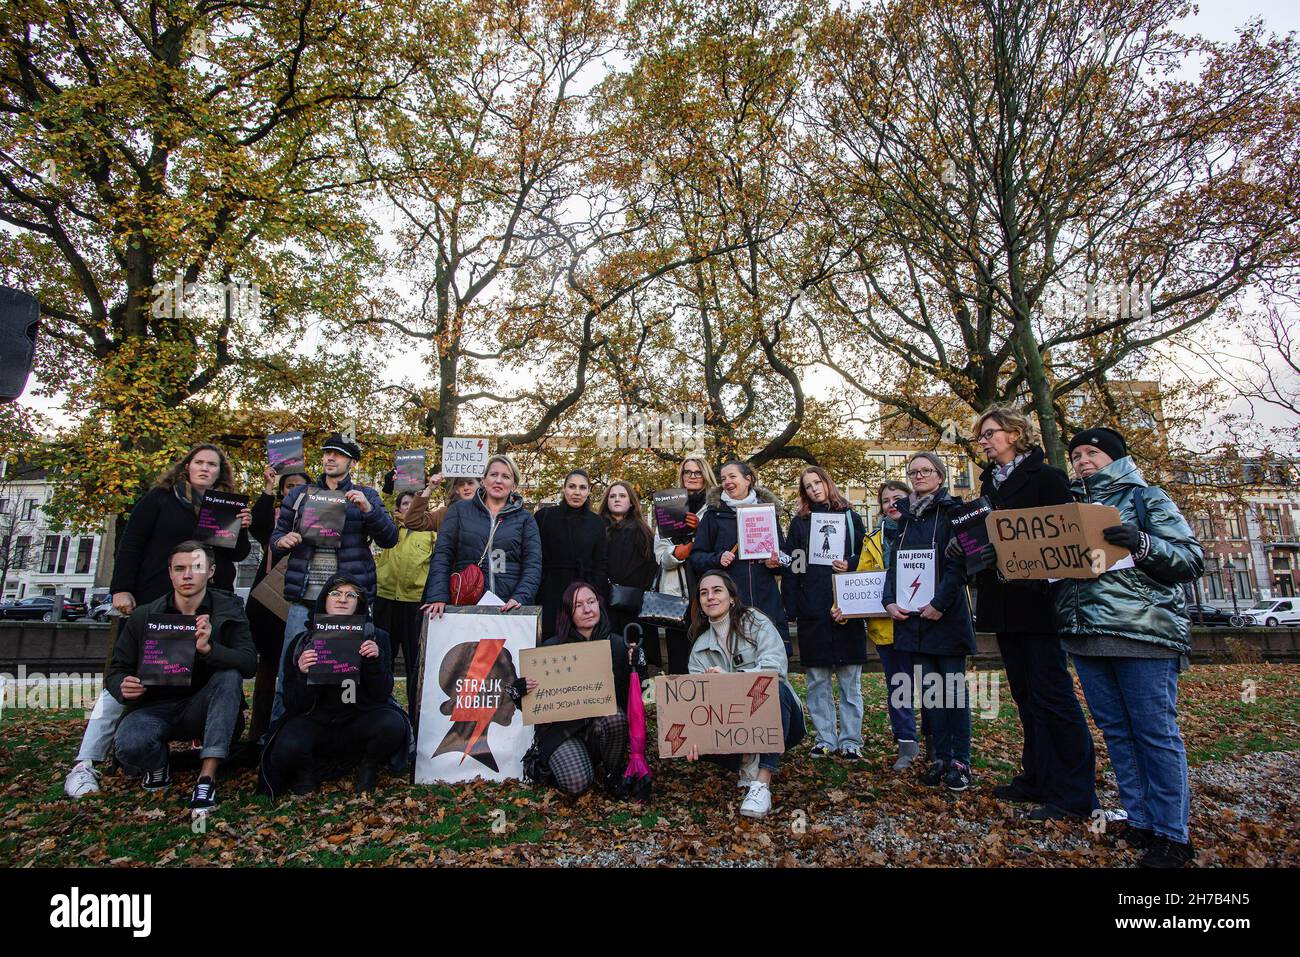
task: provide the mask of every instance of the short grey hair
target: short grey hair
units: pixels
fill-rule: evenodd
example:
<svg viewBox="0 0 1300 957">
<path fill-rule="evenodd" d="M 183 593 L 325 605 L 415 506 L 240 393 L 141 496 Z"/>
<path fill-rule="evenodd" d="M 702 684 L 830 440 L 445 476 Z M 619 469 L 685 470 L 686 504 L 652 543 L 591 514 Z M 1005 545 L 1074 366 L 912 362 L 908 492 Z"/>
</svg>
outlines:
<svg viewBox="0 0 1300 957">
<path fill-rule="evenodd" d="M 939 475 L 941 485 L 947 486 L 948 482 L 948 473 L 947 468 L 941 457 L 935 453 L 931 452 L 917 452 L 910 457 L 908 461 L 909 465 L 917 459 L 924 459 L 933 465 Z"/>
</svg>

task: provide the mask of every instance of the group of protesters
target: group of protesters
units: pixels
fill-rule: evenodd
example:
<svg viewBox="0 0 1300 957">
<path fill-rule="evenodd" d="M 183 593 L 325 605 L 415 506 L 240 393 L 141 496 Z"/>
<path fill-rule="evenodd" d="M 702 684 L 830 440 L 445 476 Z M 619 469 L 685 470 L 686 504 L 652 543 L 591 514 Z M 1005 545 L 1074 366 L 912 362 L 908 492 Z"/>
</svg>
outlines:
<svg viewBox="0 0 1300 957">
<path fill-rule="evenodd" d="M 171 784 L 171 741 L 200 742 L 191 809 L 205 814 L 218 802 L 217 775 L 223 765 L 259 766 L 259 789 L 273 796 L 309 794 L 330 777 L 353 773 L 358 792 L 372 792 L 381 773 L 408 774 L 415 752 L 420 706 L 412 692 L 404 709 L 393 693 L 399 652 L 409 678 L 419 674 L 423 622 L 490 593 L 499 612 L 539 605 L 542 644 L 609 639 L 618 697 L 616 714 L 539 726 L 534 745 L 538 779 L 570 796 L 617 784 L 629 760 L 628 679 L 635 674 L 776 671 L 785 753 L 810 735 L 812 759 L 864 760 L 863 670 L 873 647 L 885 676 L 885 702 L 898 773 L 916 767 L 918 784 L 959 793 L 972 787 L 972 733 L 965 673 L 977 630 L 994 633 L 1023 731 L 1021 767 L 1012 780 L 991 789 L 998 800 L 1025 803 L 1032 821 L 1106 819 L 1149 867 L 1177 867 L 1190 861 L 1188 764 L 1177 721 L 1177 685 L 1191 646 L 1182 587 L 1202 572 L 1202 549 L 1169 496 L 1145 481 L 1120 434 L 1103 426 L 1082 430 L 1068 444 L 1073 479 L 1047 462 L 1029 417 L 1002 404 L 979 415 L 970 437 L 987 459 L 979 489 L 993 509 L 1023 509 L 1083 502 L 1115 506 L 1122 519 L 1104 537 L 1133 558 L 1093 578 L 1052 581 L 1004 579 L 989 545 L 973 573 L 949 518 L 963 502 L 951 494 L 944 459 L 927 451 L 911 456 L 903 481 L 886 481 L 877 488 L 880 522 L 870 531 L 825 468 L 803 468 L 796 502 L 767 557 L 740 558 L 737 509 L 780 501 L 746 461 L 727 461 L 717 474 L 703 454 L 685 455 L 675 476 L 687 499 L 685 529 L 670 536 L 648 523 L 633 483 L 612 480 L 596 509 L 591 475 L 577 468 L 564 477 L 557 502 L 531 512 L 520 491 L 520 473 L 508 455 L 491 456 L 481 479 L 430 477 L 426 487 L 390 498 L 352 478 L 362 452 L 352 438 L 333 434 L 320 447 L 320 474 L 266 468 L 263 494 L 242 513 L 236 547 L 214 549 L 194 539 L 203 494 L 235 489 L 230 463 L 217 445 L 198 445 L 163 475 L 132 511 L 118 550 L 111 588 L 120 623 L 106 678 L 64 789 L 74 798 L 93 793 L 109 756 L 151 791 Z M 145 686 L 138 675 L 146 621 L 157 614 L 196 616 L 196 662 L 189 687 Z M 350 687 L 309 683 L 317 618 L 337 614 L 363 618 L 359 679 Z M 742 816 L 761 818 L 772 808 L 772 784 L 785 754 L 701 755 L 691 748 L 687 759 L 704 758 L 739 774 Z M 310 488 L 344 493 L 345 524 L 334 542 L 306 541 L 300 526 L 303 496 Z M 883 570 L 883 617 L 848 616 L 836 605 L 834 574 Z M 274 569 L 283 576 L 284 614 L 234 595 L 235 565 L 250 553 L 250 537 L 263 546 L 254 586 Z M 1098 801 L 1093 737 L 1075 691 L 1071 662 L 1115 773 L 1122 811 L 1103 811 Z M 930 601 L 913 611 L 896 591 L 898 553 L 930 553 Z M 844 555 L 828 564 L 806 563 L 815 515 L 844 512 Z M 644 619 L 639 602 L 649 592 L 686 600 L 689 611 L 660 630 Z M 804 703 L 789 678 L 793 624 L 806 683 Z M 254 679 L 250 727 L 245 744 L 243 679 Z M 508 691 L 517 702 L 534 691 L 537 682 L 520 677 Z M 921 695 L 917 682 L 943 690 Z"/>
</svg>

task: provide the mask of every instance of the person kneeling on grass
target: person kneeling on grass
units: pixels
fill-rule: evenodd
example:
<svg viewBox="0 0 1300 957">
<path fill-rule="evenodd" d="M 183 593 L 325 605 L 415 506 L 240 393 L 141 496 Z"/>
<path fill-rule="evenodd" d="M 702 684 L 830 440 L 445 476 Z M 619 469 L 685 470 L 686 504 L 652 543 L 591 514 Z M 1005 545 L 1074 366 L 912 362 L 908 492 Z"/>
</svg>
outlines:
<svg viewBox="0 0 1300 957">
<path fill-rule="evenodd" d="M 314 792 L 322 778 L 338 776 L 356 764 L 355 789 L 357 793 L 373 793 L 379 769 L 386 765 L 397 774 L 406 768 L 412 734 L 408 717 L 392 697 L 394 682 L 389 636 L 372 623 L 361 577 L 337 573 L 325 583 L 304 628 L 291 638 L 285 654 L 285 715 L 272 728 L 262 755 L 258 790 L 273 797 L 286 791 L 300 797 Z M 311 644 L 319 615 L 362 616 L 366 619 L 360 649 L 360 674 L 339 684 L 308 684 L 308 675 L 318 656 Z"/>
<path fill-rule="evenodd" d="M 171 784 L 168 742 L 202 738 L 200 775 L 189 803 L 193 813 L 203 814 L 219 803 L 215 783 L 218 765 L 227 756 L 243 706 L 242 679 L 256 675 L 256 651 L 242 606 L 236 596 L 208 587 L 216 568 L 211 549 L 193 540 L 175 544 L 167 561 L 172 593 L 135 608 L 119 636 L 105 680 L 105 688 L 128 709 L 117 730 L 114 744 L 118 760 L 129 772 L 142 775 L 143 788 L 157 791 Z M 138 675 L 149 617 L 162 614 L 196 616 L 195 659 L 189 686 L 145 686 Z"/>
<path fill-rule="evenodd" d="M 706 572 L 698 584 L 699 608 L 693 619 L 688 635 L 694 642 L 688 665 L 690 674 L 774 671 L 779 673 L 779 695 L 785 750 L 789 750 L 802 741 L 806 732 L 802 706 L 787 678 L 788 661 L 781 635 L 766 614 L 743 604 L 733 579 L 724 570 Z M 702 758 L 740 772 L 739 785 L 747 790 L 739 811 L 743 817 L 762 818 L 769 812 L 772 804 L 770 783 L 780 764 L 780 754 L 700 755 L 694 744 L 687 753 L 687 760 L 694 761 Z"/>
</svg>

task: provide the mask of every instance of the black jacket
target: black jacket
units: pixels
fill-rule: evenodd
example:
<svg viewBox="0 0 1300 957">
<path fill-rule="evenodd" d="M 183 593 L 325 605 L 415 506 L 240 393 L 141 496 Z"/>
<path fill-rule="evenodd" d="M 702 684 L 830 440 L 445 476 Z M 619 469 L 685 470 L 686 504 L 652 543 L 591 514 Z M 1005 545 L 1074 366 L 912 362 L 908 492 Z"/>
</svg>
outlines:
<svg viewBox="0 0 1300 957">
<path fill-rule="evenodd" d="M 194 537 L 197 525 L 197 512 L 178 497 L 174 489 L 153 487 L 133 507 L 118 546 L 110 588 L 111 593 L 127 592 L 133 595 L 138 606 L 172 593 L 167 567 L 170 550 L 174 545 Z M 230 592 L 234 589 L 237 563 L 248 555 L 251 547 L 247 528 L 241 530 L 234 549 L 214 548 L 216 571 L 210 586 Z"/>
<path fill-rule="evenodd" d="M 564 592 L 573 581 L 583 581 L 593 586 L 606 602 L 609 598 L 606 532 L 604 519 L 585 506 L 575 509 L 562 501 L 558 504 L 540 508 L 535 513 L 542 549 L 542 577 L 537 599 L 543 607 L 542 634 L 554 634 L 556 615 L 561 606 Z"/>
<path fill-rule="evenodd" d="M 652 553 L 653 534 L 642 530 L 641 526 L 632 519 L 625 519 L 620 522 L 606 522 L 608 579 L 611 584 L 618 584 L 643 589 L 652 589 L 659 568 Z"/>
<path fill-rule="evenodd" d="M 831 566 L 808 564 L 806 558 L 810 551 L 811 515 L 796 515 L 791 521 L 787 536 L 787 546 L 795 556 L 802 550 L 804 571 L 796 574 L 793 565 L 781 585 L 787 616 L 798 623 L 799 659 L 804 666 L 825 667 L 867 663 L 867 638 L 864 619 L 851 619 L 842 624 L 836 623 L 829 613 L 834 602 L 833 573 Z M 845 541 L 845 559 L 850 570 L 856 567 L 867 534 L 864 523 L 856 511 L 850 507 L 847 511 L 849 526 Z M 813 513 L 827 513 L 832 511 L 827 505 L 813 505 Z"/>
<path fill-rule="evenodd" d="M 136 607 L 120 630 L 109 667 L 105 674 L 104 687 L 120 702 L 131 708 L 191 695 L 205 686 L 214 671 L 236 668 L 244 678 L 253 678 L 256 672 L 256 653 L 242 605 L 233 594 L 209 588 L 196 613 L 210 615 L 212 631 L 208 656 L 196 655 L 190 687 L 149 687 L 140 698 L 128 701 L 121 695 L 121 683 L 126 676 L 138 675 L 142 643 L 148 616 L 156 614 L 178 614 L 172 603 L 173 593 Z"/>
<path fill-rule="evenodd" d="M 1002 582 L 991 567 L 976 576 L 976 626 L 981 631 L 1004 633 L 1052 633 L 1054 609 L 1048 583 L 1040 580 Z M 1068 478 L 1063 471 L 1046 463 L 1043 449 L 1034 446 L 998 489 L 994 487 L 992 462 L 985 468 L 981 476 L 981 494 L 987 498 L 995 509 L 1037 508 L 1073 502 Z"/>
</svg>

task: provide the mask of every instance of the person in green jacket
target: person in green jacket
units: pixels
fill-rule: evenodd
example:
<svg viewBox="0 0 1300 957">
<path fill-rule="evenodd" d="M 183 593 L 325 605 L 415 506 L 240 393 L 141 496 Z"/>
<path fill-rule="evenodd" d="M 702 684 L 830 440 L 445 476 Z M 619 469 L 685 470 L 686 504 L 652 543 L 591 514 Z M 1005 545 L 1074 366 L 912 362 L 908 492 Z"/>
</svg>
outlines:
<svg viewBox="0 0 1300 957">
<path fill-rule="evenodd" d="M 1147 849 L 1141 863 L 1147 867 L 1182 867 L 1194 856 L 1188 830 L 1190 798 L 1186 754 L 1177 721 L 1178 675 L 1187 665 L 1191 631 L 1182 584 L 1196 580 L 1202 573 L 1204 551 L 1168 494 L 1148 485 L 1128 452 L 1122 434 L 1099 426 L 1076 434 L 1068 446 L 1076 479 L 1071 488 L 1077 501 L 1114 506 L 1121 514 L 1121 523 L 1102 530 L 1107 542 L 1129 549 L 1133 565 L 1104 572 L 1095 579 L 1063 580 L 1052 586 L 1056 624 L 1064 648 L 1071 656 L 1093 719 L 1103 734 L 1127 820 L 1123 837 L 1130 845 Z"/>
<path fill-rule="evenodd" d="M 405 490 L 396 497 L 394 514 L 398 530 L 398 542 L 394 547 L 380 551 L 375 561 L 377 581 L 374 617 L 376 627 L 387 632 L 390 638 L 391 664 L 395 672 L 397 654 L 400 649 L 404 659 L 408 702 L 407 713 L 413 728 L 418 730 L 418 703 L 413 697 L 420 661 L 420 643 L 423 621 L 421 602 L 436 538 L 436 532 L 413 530 L 405 525 L 406 516 L 417 493 Z"/>
</svg>

